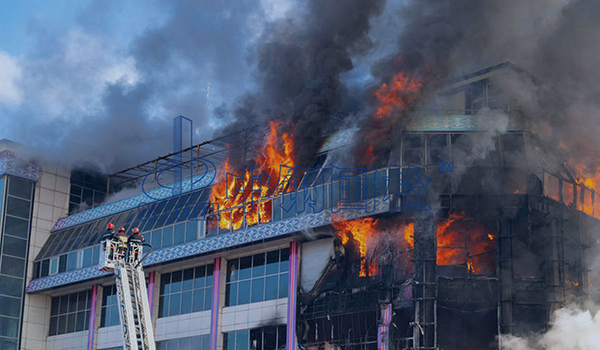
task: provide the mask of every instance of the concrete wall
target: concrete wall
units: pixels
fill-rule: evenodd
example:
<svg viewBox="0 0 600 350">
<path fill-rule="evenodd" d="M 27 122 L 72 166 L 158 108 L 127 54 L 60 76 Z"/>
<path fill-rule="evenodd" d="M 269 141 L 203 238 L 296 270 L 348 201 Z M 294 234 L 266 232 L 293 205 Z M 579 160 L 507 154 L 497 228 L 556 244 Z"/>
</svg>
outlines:
<svg viewBox="0 0 600 350">
<path fill-rule="evenodd" d="M 82 332 L 77 332 L 47 337 L 46 346 L 46 350 L 83 350 L 87 348 L 88 335 L 88 331 L 80 331 Z"/>
<path fill-rule="evenodd" d="M 156 320 L 155 335 L 155 340 L 158 342 L 166 340 L 183 338 L 210 334 L 211 310 L 168 317 L 159 318 Z"/>
<path fill-rule="evenodd" d="M 223 308 L 222 317 L 222 332 L 225 333 L 240 330 L 256 328 L 266 325 L 283 324 L 287 324 L 287 298 L 281 298 L 279 299 L 266 301 L 228 307 Z"/>
<path fill-rule="evenodd" d="M 68 199 L 70 188 L 70 171 L 56 166 L 42 166 L 39 176 L 39 181 L 36 183 L 28 259 L 26 284 L 32 279 L 33 269 L 33 261 L 50 235 L 50 231 L 55 223 L 60 217 L 65 216 L 68 210 Z M 23 325 L 21 337 L 21 350 L 47 350 L 52 348 L 44 347 L 49 328 L 51 297 L 46 295 L 32 295 L 26 294 L 23 315 Z M 55 342 L 48 342 L 49 346 Z"/>
</svg>

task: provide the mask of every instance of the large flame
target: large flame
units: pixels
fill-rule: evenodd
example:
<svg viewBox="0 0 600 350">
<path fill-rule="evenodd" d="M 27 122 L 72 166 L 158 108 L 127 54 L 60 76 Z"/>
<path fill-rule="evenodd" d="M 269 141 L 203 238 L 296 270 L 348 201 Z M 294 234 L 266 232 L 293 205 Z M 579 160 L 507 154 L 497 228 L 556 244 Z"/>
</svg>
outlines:
<svg viewBox="0 0 600 350">
<path fill-rule="evenodd" d="M 384 83 L 376 89 L 374 96 L 376 100 L 375 105 L 375 111 L 370 120 L 371 125 L 365 134 L 366 143 L 361 151 L 359 165 L 363 167 L 373 165 L 376 157 L 376 143 L 383 139 L 390 137 L 390 132 L 394 129 L 392 126 L 400 121 L 400 119 L 391 117 L 394 111 L 400 111 L 402 116 L 408 111 L 410 111 L 417 100 L 425 79 L 416 77 L 414 74 L 407 71 L 401 71 L 394 75 L 389 83 Z M 401 56 L 395 60 L 402 61 Z"/>
<path fill-rule="evenodd" d="M 336 229 L 341 239 L 343 244 L 346 244 L 349 240 L 350 235 L 358 246 L 361 262 L 359 276 L 363 277 L 367 276 L 366 265 L 367 243 L 368 239 L 373 233 L 377 232 L 376 227 L 378 220 L 367 217 L 369 218 L 364 218 L 344 221 L 334 222 L 333 225 Z M 370 264 L 369 269 L 369 276 L 377 274 L 376 264 Z"/>
<path fill-rule="evenodd" d="M 595 194 L 597 191 L 597 184 L 600 184 L 600 167 L 597 167 L 594 171 L 590 171 L 581 163 L 574 166 L 581 177 L 577 182 L 577 183 L 586 187 L 584 199 L 584 203 L 582 204 L 578 195 L 578 201 L 577 208 L 582 211 L 591 216 L 592 215 L 597 218 L 600 218 L 600 198 L 596 197 L 592 204 L 592 194 L 591 189 Z"/>
<path fill-rule="evenodd" d="M 495 263 L 495 256 L 493 252 L 495 245 L 495 235 L 489 232 L 488 228 L 481 223 L 465 220 L 465 213 L 460 214 L 451 214 L 448 221 L 438 223 L 436 237 L 437 235 L 437 265 L 466 265 L 469 272 L 477 274 L 488 273 L 492 273 Z"/>
<path fill-rule="evenodd" d="M 380 232 L 377 227 L 378 223 L 378 219 L 368 218 L 361 218 L 352 220 L 334 222 L 333 225 L 337 231 L 337 235 L 340 237 L 342 244 L 346 244 L 352 239 L 358 247 L 361 260 L 361 266 L 359 274 L 360 277 L 367 277 L 367 271 L 366 265 L 367 257 L 367 253 L 369 241 L 374 234 L 379 234 Z M 412 249 L 414 246 L 414 224 L 412 222 L 398 226 L 398 229 L 403 231 L 402 236 L 406 245 Z M 371 276 L 378 274 L 378 269 L 376 259 L 374 256 L 369 262 L 368 275 Z"/>
<path fill-rule="evenodd" d="M 402 71 L 394 75 L 389 85 L 384 83 L 376 90 L 375 95 L 377 99 L 377 109 L 375 113 L 375 118 L 384 118 L 390 116 L 394 110 L 407 111 L 417 99 L 417 95 L 423 84 L 423 80 L 408 76 L 406 72 Z"/>
<path fill-rule="evenodd" d="M 291 175 L 291 171 L 294 166 L 293 153 L 293 137 L 288 133 L 284 133 L 279 136 L 279 130 L 282 123 L 272 121 L 262 151 L 258 153 L 254 160 L 256 167 L 253 172 L 248 168 L 244 169 L 242 178 L 227 178 L 228 174 L 233 174 L 229 159 L 224 162 L 223 170 L 220 174 L 216 185 L 212 188 L 210 202 L 218 204 L 218 208 L 213 208 L 220 212 L 218 220 L 219 228 L 236 230 L 241 228 L 244 222 L 244 217 L 248 225 L 254 225 L 260 222 L 270 222 L 272 214 L 272 201 L 265 201 L 259 202 L 259 198 L 265 198 L 279 190 L 287 191 L 287 180 L 282 183 L 277 183 L 278 179 Z M 282 168 L 283 175 L 279 173 Z"/>
</svg>

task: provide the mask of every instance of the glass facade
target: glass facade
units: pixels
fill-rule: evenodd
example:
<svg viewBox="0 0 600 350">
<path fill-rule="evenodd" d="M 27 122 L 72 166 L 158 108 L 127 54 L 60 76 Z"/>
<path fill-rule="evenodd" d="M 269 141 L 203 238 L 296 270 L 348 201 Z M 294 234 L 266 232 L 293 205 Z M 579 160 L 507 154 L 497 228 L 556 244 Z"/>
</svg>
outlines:
<svg viewBox="0 0 600 350">
<path fill-rule="evenodd" d="M 269 326 L 256 329 L 238 331 L 226 333 L 224 335 L 224 350 L 246 350 L 250 349 L 255 350 L 272 350 L 285 349 L 286 345 L 286 327 L 284 324 L 279 326 Z"/>
<path fill-rule="evenodd" d="M 157 342 L 156 345 L 156 349 L 159 350 L 209 350 L 210 335 L 203 335 L 201 336 L 190 337 Z"/>
<path fill-rule="evenodd" d="M 82 170 L 76 169 L 71 171 L 70 182 L 69 211 L 69 215 L 81 210 L 94 207 L 102 203 L 106 197 L 106 193 L 107 177 L 100 174 Z"/>
<path fill-rule="evenodd" d="M 189 218 L 198 216 L 199 211 L 204 207 L 201 201 L 205 200 L 208 195 L 209 191 L 200 190 L 195 192 L 154 203 L 139 209 L 133 209 L 72 227 L 57 231 L 52 234 L 36 258 L 34 265 L 34 277 L 38 278 L 79 268 L 95 265 L 98 261 L 100 248 L 99 243 L 109 221 L 117 227 L 123 226 L 127 231 L 137 226 L 141 230 L 148 243 L 152 244 L 155 250 L 199 239 L 204 226 L 203 221 L 189 220 Z M 52 269 L 54 263 L 57 267 Z"/>
<path fill-rule="evenodd" d="M 33 203 L 34 182 L 10 176 L 0 177 L 0 226 L 1 230 L 0 279 L 0 349 L 18 349 L 20 335 L 26 272 L 31 215 Z"/>
<path fill-rule="evenodd" d="M 233 306 L 287 297 L 288 291 L 289 249 L 285 249 L 256 254 L 251 256 L 228 260 L 227 269 L 226 298 L 226 306 Z"/>
<path fill-rule="evenodd" d="M 118 298 L 117 294 L 116 285 L 112 285 L 103 288 L 102 306 L 101 315 L 101 320 L 100 327 L 108 327 L 118 325 L 120 324 L 120 317 L 118 307 Z"/>
<path fill-rule="evenodd" d="M 89 326 L 89 320 L 91 300 L 91 290 L 51 298 L 52 299 L 49 336 L 88 330 Z"/>
<path fill-rule="evenodd" d="M 196 267 L 164 274 L 161 275 L 161 279 L 159 303 L 159 317 L 164 317 L 203 311 L 210 310 L 212 302 L 213 274 L 213 264 Z"/>
</svg>

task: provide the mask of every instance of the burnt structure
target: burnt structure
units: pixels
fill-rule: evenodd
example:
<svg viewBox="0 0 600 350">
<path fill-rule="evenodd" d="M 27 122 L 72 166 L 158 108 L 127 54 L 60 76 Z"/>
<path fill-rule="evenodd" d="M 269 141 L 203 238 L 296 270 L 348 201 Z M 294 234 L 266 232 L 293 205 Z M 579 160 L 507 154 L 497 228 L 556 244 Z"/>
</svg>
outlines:
<svg viewBox="0 0 600 350">
<path fill-rule="evenodd" d="M 261 171 L 235 173 L 235 164 L 228 168 L 227 138 L 205 142 L 112 175 L 111 186 L 135 184 L 146 178 L 150 195 L 138 194 L 58 219 L 34 258 L 27 289 L 26 314 L 35 314 L 49 333 L 29 332 L 28 337 L 39 336 L 48 348 L 80 348 L 108 350 L 119 346 L 113 330 L 119 330 L 113 278 L 97 268 L 101 237 L 108 222 L 131 229 L 138 226 L 153 249 L 144 262 L 158 349 L 265 350 L 352 350 L 377 349 L 452 350 L 499 349 L 507 334 L 521 335 L 548 330 L 553 312 L 566 305 L 581 305 L 598 300 L 592 268 L 598 249 L 597 220 L 600 216 L 600 200 L 591 181 L 579 177 L 556 148 L 532 132 L 532 123 L 506 87 L 506 79 L 533 81 L 529 75 L 510 64 L 503 64 L 454 80 L 418 111 L 409 114 L 391 134 L 387 151 L 378 153 L 370 168 L 340 172 L 353 140 L 362 138 L 357 128 L 339 130 L 326 138 L 309 171 L 298 172 L 295 192 L 255 180 Z M 283 162 L 295 170 L 291 139 L 283 123 L 272 122 L 266 138 L 260 132 L 240 131 L 239 138 L 256 137 L 256 150 L 240 148 L 239 163 L 249 162 L 274 179 Z M 159 187 L 157 182 L 177 177 L 175 164 L 191 176 L 172 189 Z M 238 193 L 230 196 L 225 172 L 234 174 Z M 212 183 L 207 174 L 216 175 Z"/>
<path fill-rule="evenodd" d="M 369 216 L 377 221 L 367 237 L 347 238 L 337 225 L 319 230 L 317 236 L 335 236 L 334 249 L 316 282 L 300 286 L 297 317 L 297 335 L 299 344 L 306 349 L 436 349 L 455 350 L 499 349 L 505 334 L 525 335 L 546 330 L 554 311 L 568 304 L 584 305 L 595 297 L 589 277 L 592 256 L 597 248 L 596 228 L 600 214 L 600 197 L 567 164 L 553 145 L 546 144 L 524 126 L 527 120 L 509 94 L 499 88 L 497 82 L 510 74 L 530 79 L 528 75 L 507 62 L 456 80 L 438 95 L 434 110 L 419 112 L 400 135 L 394 135 L 401 142 L 391 151 L 389 163 L 399 165 L 399 169 L 389 168 L 383 170 L 388 180 L 401 176 L 406 179 L 416 170 L 430 178 L 426 201 L 431 207 L 430 211 L 392 210 Z M 367 241 L 367 254 L 360 254 L 360 240 Z M 382 194 L 376 189 L 369 191 L 368 174 L 364 183 L 369 193 Z M 303 256 L 301 269 L 314 269 L 304 264 L 308 257 Z M 394 193 L 389 185 L 387 195 Z"/>
</svg>

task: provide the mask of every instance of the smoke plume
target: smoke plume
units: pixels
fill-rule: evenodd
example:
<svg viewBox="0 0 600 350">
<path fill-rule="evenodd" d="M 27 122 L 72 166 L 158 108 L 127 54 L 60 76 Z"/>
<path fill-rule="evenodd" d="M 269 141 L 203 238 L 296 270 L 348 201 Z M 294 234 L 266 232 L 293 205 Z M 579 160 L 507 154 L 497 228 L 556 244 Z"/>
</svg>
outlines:
<svg viewBox="0 0 600 350">
<path fill-rule="evenodd" d="M 397 34 L 396 50 L 372 66 L 373 87 L 367 92 L 366 101 L 372 105 L 374 89 L 385 83 L 389 84 L 395 74 L 401 71 L 407 76 L 423 79 L 422 96 L 404 109 L 396 109 L 383 125 L 376 125 L 382 132 L 373 132 L 373 123 L 368 122 L 374 113 L 374 106 L 365 116 L 359 136 L 373 135 L 371 140 L 362 140 L 358 151 L 359 157 L 366 146 L 382 139 L 392 144 L 398 139 L 388 136 L 398 131 L 397 122 L 408 119 L 416 108 L 427 108 L 432 99 L 431 95 L 452 78 L 507 61 L 512 62 L 539 78 L 534 83 L 517 74 L 503 81 L 503 87 L 515 96 L 528 120 L 542 136 L 554 142 L 561 141 L 575 154 L 594 159 L 600 148 L 596 136 L 600 128 L 597 113 L 599 105 L 597 97 L 600 90 L 597 70 L 593 68 L 593 60 L 600 55 L 600 27 L 594 19 L 600 14 L 600 5 L 597 1 L 585 0 L 520 1 L 512 0 L 499 2 L 477 1 L 427 1 L 408 1 L 397 9 L 397 21 L 403 24 Z"/>
<path fill-rule="evenodd" d="M 579 309 L 564 308 L 556 311 L 553 316 L 553 321 L 549 330 L 545 334 L 528 338 L 524 338 L 512 336 L 503 336 L 501 350 L 561 350 L 565 349 L 576 350 L 585 350 L 597 348 L 600 343 L 600 314 L 597 312 L 583 311 Z"/>
<path fill-rule="evenodd" d="M 331 1 L 310 0 L 302 9 L 269 24 L 260 37 L 255 48 L 257 71 L 256 75 L 259 86 L 258 92 L 245 97 L 234 112 L 235 120 L 225 131 L 237 130 L 250 124 L 264 125 L 266 121 L 275 119 L 287 121 L 293 125 L 297 148 L 296 160 L 298 164 L 306 167 L 322 143 L 322 135 L 336 113 L 340 111 L 347 94 L 346 84 L 342 80 L 342 75 L 352 70 L 354 66 L 353 57 L 366 52 L 373 45 L 369 36 L 370 22 L 382 9 L 384 2 L 380 0 L 371 1 L 367 0 Z"/>
<path fill-rule="evenodd" d="M 118 2 L 94 1 L 80 13 L 75 24 L 64 32 L 55 31 L 51 25 L 34 16 L 29 22 L 29 36 L 35 41 L 31 50 L 17 57 L 0 52 L 0 61 L 6 69 L 0 76 L 0 136 L 32 146 L 42 159 L 79 166 L 91 165 L 107 172 L 114 172 L 172 151 L 172 118 L 183 115 L 195 121 L 197 142 L 209 139 L 215 130 L 229 121 L 212 115 L 211 111 L 225 102 L 230 101 L 252 87 L 247 49 L 275 10 L 267 13 L 261 4 L 254 1 L 239 0 L 232 2 L 201 2 L 187 1 L 146 3 L 143 9 Z M 130 11 L 132 15 L 122 16 L 123 11 Z"/>
</svg>

